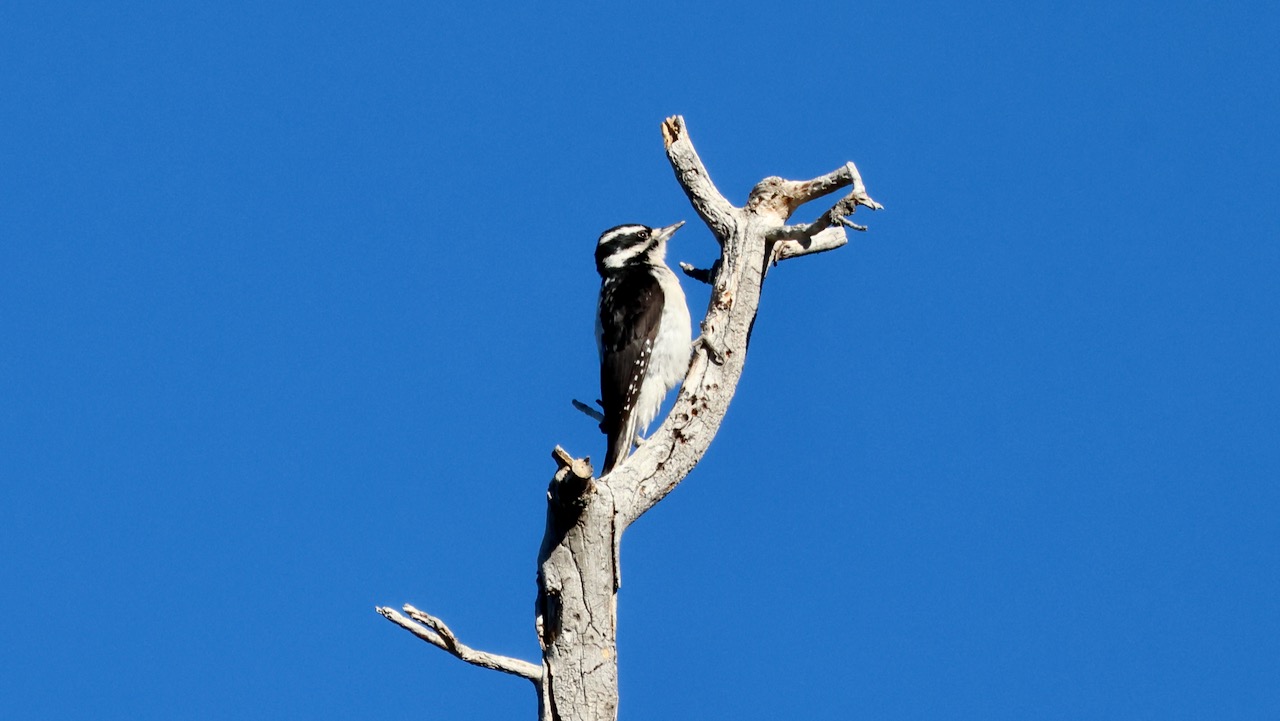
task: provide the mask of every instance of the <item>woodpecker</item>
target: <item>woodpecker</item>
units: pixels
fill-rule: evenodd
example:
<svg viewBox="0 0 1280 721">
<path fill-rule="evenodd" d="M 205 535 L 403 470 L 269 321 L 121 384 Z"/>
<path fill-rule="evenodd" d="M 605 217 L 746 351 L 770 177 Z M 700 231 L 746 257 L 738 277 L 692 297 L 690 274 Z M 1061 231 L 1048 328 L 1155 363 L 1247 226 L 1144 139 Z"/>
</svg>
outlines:
<svg viewBox="0 0 1280 721">
<path fill-rule="evenodd" d="M 600 359 L 601 404 L 605 418 L 600 427 L 607 437 L 607 449 L 602 476 L 624 460 L 655 417 L 667 392 L 681 383 L 688 370 L 691 354 L 691 322 L 685 296 L 676 276 L 665 263 L 666 242 L 685 222 L 656 229 L 637 224 L 620 225 L 602 233 L 595 250 L 596 268 L 602 279 L 596 321 L 596 336 Z"/>
</svg>

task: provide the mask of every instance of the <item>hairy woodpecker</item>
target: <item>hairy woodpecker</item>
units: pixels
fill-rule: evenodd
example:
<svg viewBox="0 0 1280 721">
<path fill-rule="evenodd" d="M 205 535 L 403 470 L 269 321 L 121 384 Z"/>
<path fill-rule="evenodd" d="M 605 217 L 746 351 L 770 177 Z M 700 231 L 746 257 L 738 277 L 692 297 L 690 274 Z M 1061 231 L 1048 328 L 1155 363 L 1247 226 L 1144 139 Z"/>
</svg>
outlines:
<svg viewBox="0 0 1280 721">
<path fill-rule="evenodd" d="M 685 378 L 691 357 L 691 322 L 685 296 L 676 276 L 665 263 L 666 243 L 684 221 L 660 229 L 630 223 L 607 230 L 600 236 L 595 253 L 596 267 L 602 279 L 597 312 L 596 335 L 600 359 L 601 402 L 604 418 L 600 428 L 607 436 L 607 451 L 602 474 L 608 472 L 629 455 L 633 444 L 654 419 L 666 394 Z"/>
</svg>

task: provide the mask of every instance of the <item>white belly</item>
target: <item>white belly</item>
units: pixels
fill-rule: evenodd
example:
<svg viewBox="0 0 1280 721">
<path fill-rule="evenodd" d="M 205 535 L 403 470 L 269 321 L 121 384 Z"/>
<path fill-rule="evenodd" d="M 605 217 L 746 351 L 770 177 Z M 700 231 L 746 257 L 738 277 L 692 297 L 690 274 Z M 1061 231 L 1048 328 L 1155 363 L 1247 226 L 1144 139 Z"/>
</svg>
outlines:
<svg viewBox="0 0 1280 721">
<path fill-rule="evenodd" d="M 672 272 L 664 267 L 656 273 L 664 294 L 664 305 L 657 336 L 645 380 L 636 403 L 636 431 L 647 434 L 648 427 L 656 415 L 667 393 L 682 382 L 688 370 L 691 354 L 691 320 L 684 294 L 678 280 Z"/>
</svg>

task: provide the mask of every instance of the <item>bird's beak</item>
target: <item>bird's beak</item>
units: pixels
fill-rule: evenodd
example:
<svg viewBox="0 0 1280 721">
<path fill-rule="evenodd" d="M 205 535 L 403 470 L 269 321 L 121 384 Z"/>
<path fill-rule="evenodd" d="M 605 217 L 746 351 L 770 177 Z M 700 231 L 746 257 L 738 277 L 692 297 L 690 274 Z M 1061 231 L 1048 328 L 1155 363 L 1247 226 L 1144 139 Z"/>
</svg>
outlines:
<svg viewBox="0 0 1280 721">
<path fill-rule="evenodd" d="M 680 228 L 686 223 L 683 220 L 669 226 L 656 230 L 655 233 L 656 239 L 660 242 L 665 242 Z"/>
</svg>

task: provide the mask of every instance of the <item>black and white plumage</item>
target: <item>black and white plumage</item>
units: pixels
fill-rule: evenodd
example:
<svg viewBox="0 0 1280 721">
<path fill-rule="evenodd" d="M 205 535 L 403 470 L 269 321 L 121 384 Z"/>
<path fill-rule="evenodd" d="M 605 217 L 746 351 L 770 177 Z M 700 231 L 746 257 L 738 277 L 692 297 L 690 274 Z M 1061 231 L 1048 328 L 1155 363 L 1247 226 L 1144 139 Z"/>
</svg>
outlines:
<svg viewBox="0 0 1280 721">
<path fill-rule="evenodd" d="M 691 322 L 685 296 L 676 276 L 665 263 L 666 243 L 684 221 L 657 230 L 643 225 L 620 225 L 601 234 L 595 253 L 597 269 L 602 279 L 597 312 L 596 334 L 600 357 L 601 402 L 604 416 L 601 428 L 606 434 L 608 446 L 602 473 L 607 473 L 628 456 L 639 433 L 647 431 L 668 392 L 682 381 L 688 369 L 691 355 Z"/>
</svg>

